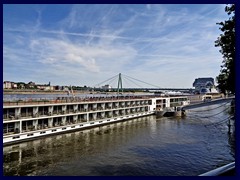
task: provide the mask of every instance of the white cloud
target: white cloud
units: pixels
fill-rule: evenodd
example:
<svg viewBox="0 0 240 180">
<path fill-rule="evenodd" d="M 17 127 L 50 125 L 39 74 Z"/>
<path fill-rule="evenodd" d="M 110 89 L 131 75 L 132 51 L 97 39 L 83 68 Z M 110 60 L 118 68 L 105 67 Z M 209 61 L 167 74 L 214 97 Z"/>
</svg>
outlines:
<svg viewBox="0 0 240 180">
<path fill-rule="evenodd" d="M 221 55 L 214 46 L 214 42 L 218 36 L 219 32 L 216 22 L 221 21 L 223 16 L 218 6 L 209 5 L 195 6 L 198 10 L 194 11 L 189 8 L 179 5 L 148 5 L 131 5 L 127 6 L 115 5 L 77 5 L 72 8 L 67 17 L 57 22 L 55 28 L 51 28 L 44 26 L 44 10 L 38 11 L 38 15 L 34 22 L 35 26 L 28 26 L 28 24 L 22 24 L 17 29 L 9 24 L 4 24 L 4 63 L 5 69 L 8 69 L 7 61 L 11 62 L 14 67 L 21 66 L 25 68 L 26 77 L 29 74 L 28 69 L 36 69 L 34 77 L 40 79 L 43 71 L 45 76 L 53 77 L 56 82 L 66 81 L 63 83 L 79 83 L 79 77 L 81 78 L 81 82 L 90 85 L 104 80 L 120 72 L 164 87 L 176 87 L 180 86 L 191 87 L 193 79 L 199 76 L 216 76 L 221 63 Z M 4 70 L 5 76 L 11 74 Z M 212 15 L 206 17 L 206 12 Z M 171 8 L 177 8 L 177 10 L 171 10 Z"/>
</svg>

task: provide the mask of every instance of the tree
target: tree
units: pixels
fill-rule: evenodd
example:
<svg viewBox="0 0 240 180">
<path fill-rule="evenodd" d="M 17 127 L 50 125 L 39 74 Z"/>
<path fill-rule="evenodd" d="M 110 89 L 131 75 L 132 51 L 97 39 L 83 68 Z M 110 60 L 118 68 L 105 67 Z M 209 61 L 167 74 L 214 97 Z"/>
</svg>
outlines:
<svg viewBox="0 0 240 180">
<path fill-rule="evenodd" d="M 223 55 L 223 59 L 221 67 L 220 73 L 216 78 L 216 79 L 218 83 L 218 88 L 224 93 L 228 92 L 235 93 L 235 4 L 231 4 L 233 5 L 227 6 L 225 8 L 225 12 L 229 15 L 230 15 L 229 19 L 223 22 L 218 23 L 216 23 L 222 27 L 218 28 L 224 33 L 219 35 L 221 36 L 215 41 L 215 47 L 221 47 L 221 49 L 219 52 Z"/>
</svg>

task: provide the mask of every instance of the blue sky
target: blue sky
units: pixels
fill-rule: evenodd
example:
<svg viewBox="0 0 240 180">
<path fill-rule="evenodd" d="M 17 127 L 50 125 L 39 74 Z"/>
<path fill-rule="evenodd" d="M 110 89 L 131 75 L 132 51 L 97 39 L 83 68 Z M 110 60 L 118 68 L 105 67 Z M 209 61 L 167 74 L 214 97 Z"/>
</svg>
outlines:
<svg viewBox="0 0 240 180">
<path fill-rule="evenodd" d="M 176 5 L 158 4 L 118 5 L 114 4 L 108 5 L 55 5 L 23 5 L 10 5 L 3 5 L 3 80 L 19 82 L 26 82 L 33 81 L 37 83 L 46 83 L 50 81 L 52 85 L 66 85 L 93 86 L 120 73 L 139 79 L 159 87 L 169 87 L 190 88 L 195 78 L 202 77 L 215 77 L 219 74 L 223 56 L 219 52 L 219 48 L 214 47 L 214 42 L 221 32 L 216 24 L 228 18 L 224 11 L 225 5 L 221 4 Z M 132 86 L 129 82 L 125 85 L 123 79 L 123 86 Z"/>
</svg>

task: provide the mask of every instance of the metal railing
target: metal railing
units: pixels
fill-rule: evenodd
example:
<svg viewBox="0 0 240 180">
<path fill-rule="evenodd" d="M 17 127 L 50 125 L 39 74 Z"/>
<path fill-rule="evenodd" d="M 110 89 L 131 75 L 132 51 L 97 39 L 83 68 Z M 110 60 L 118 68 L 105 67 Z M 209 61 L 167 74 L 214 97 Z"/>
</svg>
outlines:
<svg viewBox="0 0 240 180">
<path fill-rule="evenodd" d="M 221 167 L 215 169 L 199 175 L 200 176 L 220 176 L 229 172 L 233 171 L 235 168 L 235 162 L 231 162 L 233 163 L 230 163 Z"/>
</svg>

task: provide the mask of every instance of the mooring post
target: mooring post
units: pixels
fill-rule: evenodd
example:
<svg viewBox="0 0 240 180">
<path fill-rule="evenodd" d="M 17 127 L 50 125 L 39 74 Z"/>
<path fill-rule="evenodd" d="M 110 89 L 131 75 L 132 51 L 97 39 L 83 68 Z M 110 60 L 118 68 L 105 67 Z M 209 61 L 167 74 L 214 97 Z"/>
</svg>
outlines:
<svg viewBox="0 0 240 180">
<path fill-rule="evenodd" d="M 235 99 L 233 99 L 230 104 L 231 108 L 230 106 L 231 112 L 231 113 L 235 113 Z"/>
<path fill-rule="evenodd" d="M 186 114 L 185 110 L 181 110 L 181 116 L 186 116 Z"/>
<path fill-rule="evenodd" d="M 229 117 L 228 124 L 228 134 L 232 133 L 231 132 L 231 124 L 230 119 Z"/>
</svg>

